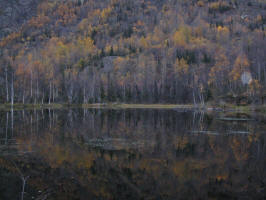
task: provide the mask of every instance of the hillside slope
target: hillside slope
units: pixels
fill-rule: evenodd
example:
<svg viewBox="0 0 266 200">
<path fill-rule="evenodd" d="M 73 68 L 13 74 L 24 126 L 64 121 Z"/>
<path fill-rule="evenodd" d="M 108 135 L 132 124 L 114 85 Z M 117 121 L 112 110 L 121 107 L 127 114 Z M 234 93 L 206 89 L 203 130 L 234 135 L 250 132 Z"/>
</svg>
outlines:
<svg viewBox="0 0 266 200">
<path fill-rule="evenodd" d="M 102 0 L 98 1 L 88 0 L 14 0 L 10 1 L 2 0 L 0 4 L 0 71 L 0 102 L 39 103 L 61 102 L 78 103 L 116 101 L 127 102 L 146 102 L 155 103 L 159 102 L 176 103 L 203 103 L 207 101 L 226 101 L 238 103 L 263 103 L 266 95 L 266 43 L 265 39 L 266 3 L 262 0 L 185 0 Z"/>
<path fill-rule="evenodd" d="M 4 37 L 13 32 L 18 30 L 23 23 L 24 23 L 32 17 L 36 15 L 36 10 L 37 6 L 40 1 L 41 0 L 1 0 L 0 3 L 0 38 Z"/>
</svg>

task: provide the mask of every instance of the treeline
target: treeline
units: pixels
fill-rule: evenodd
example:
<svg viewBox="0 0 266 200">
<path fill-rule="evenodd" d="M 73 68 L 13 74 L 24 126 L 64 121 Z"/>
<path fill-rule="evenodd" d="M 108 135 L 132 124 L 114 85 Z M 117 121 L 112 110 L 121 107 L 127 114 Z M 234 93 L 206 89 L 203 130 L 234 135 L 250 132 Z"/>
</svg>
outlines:
<svg viewBox="0 0 266 200">
<path fill-rule="evenodd" d="M 266 53 L 265 27 L 266 17 L 265 13 L 266 2 L 258 0 L 252 0 L 248 2 L 239 0 L 192 0 L 188 1 L 180 0 L 103 0 L 99 1 L 87 0 L 60 1 L 40 0 L 36 11 L 37 15 L 27 21 L 14 32 L 0 39 L 0 103 L 50 103 L 57 102 L 80 103 L 109 102 L 159 103 L 199 103 L 203 104 L 207 101 L 219 102 L 226 101 L 241 103 L 242 99 L 247 103 L 264 103 L 266 92 Z"/>
</svg>

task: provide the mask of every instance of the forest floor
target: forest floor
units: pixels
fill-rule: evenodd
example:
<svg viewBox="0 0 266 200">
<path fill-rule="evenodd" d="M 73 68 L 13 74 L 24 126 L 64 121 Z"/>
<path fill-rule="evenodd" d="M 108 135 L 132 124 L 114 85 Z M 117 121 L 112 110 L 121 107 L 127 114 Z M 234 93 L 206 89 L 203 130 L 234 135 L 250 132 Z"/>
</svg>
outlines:
<svg viewBox="0 0 266 200">
<path fill-rule="evenodd" d="M 211 112 L 213 111 L 226 112 L 252 113 L 257 113 L 266 114 L 266 105 L 255 105 L 239 106 L 231 104 L 219 105 L 214 105 L 207 103 L 206 105 L 180 104 L 134 104 L 112 103 L 108 103 L 86 104 L 75 104 L 55 103 L 50 104 L 13 104 L 13 110 L 20 110 L 27 109 L 25 110 L 40 109 L 58 109 L 81 108 L 86 108 L 109 109 L 178 109 L 187 111 L 188 110 L 195 110 Z M 0 104 L 0 111 L 7 111 L 12 109 L 11 104 Z"/>
</svg>

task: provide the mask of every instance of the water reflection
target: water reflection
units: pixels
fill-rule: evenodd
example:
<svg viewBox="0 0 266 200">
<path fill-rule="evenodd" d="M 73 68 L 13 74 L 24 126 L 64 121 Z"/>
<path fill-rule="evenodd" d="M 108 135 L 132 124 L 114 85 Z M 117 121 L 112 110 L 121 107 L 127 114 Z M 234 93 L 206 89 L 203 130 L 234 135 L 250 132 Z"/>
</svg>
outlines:
<svg viewBox="0 0 266 200">
<path fill-rule="evenodd" d="M 266 182 L 266 137 L 265 133 L 266 119 L 260 116 L 249 116 L 241 114 L 215 113 L 209 114 L 198 112 L 179 112 L 175 110 L 157 110 L 131 109 L 127 110 L 87 109 L 48 110 L 36 110 L 0 112 L 1 119 L 0 136 L 0 199 L 64 199 L 264 199 L 266 192 L 265 186 Z M 23 182 L 26 191 L 22 194 Z"/>
</svg>

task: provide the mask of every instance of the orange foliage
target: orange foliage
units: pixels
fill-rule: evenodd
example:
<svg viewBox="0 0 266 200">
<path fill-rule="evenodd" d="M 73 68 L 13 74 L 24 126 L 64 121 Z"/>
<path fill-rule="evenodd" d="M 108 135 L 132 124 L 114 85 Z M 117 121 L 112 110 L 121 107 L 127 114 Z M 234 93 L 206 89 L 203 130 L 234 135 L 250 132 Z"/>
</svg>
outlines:
<svg viewBox="0 0 266 200">
<path fill-rule="evenodd" d="M 249 68 L 250 64 L 248 59 L 245 54 L 241 54 L 236 58 L 233 69 L 230 74 L 232 78 L 234 81 L 239 80 L 243 72 L 248 71 L 249 71 Z"/>
<path fill-rule="evenodd" d="M 47 16 L 41 15 L 37 15 L 39 16 L 32 18 L 31 21 L 30 19 L 28 23 L 30 27 L 39 28 L 41 28 L 47 24 L 51 21 L 49 17 Z"/>
</svg>

